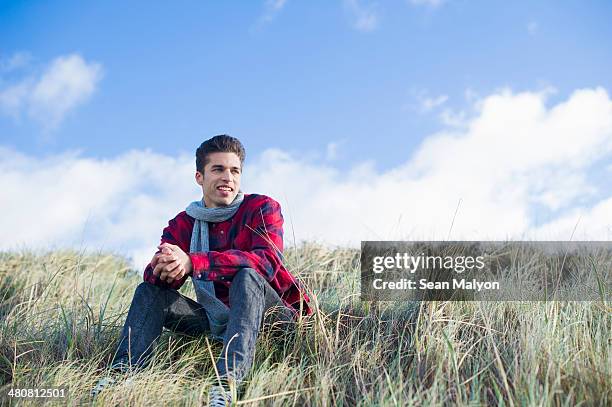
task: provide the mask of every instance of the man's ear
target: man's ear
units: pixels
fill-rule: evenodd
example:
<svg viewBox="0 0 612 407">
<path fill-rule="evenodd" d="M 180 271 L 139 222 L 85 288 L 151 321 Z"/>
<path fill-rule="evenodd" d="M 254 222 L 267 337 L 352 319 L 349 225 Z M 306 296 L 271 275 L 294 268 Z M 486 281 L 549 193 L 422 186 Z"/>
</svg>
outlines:
<svg viewBox="0 0 612 407">
<path fill-rule="evenodd" d="M 195 179 L 197 184 L 202 186 L 204 181 L 204 175 L 198 171 L 196 171 L 195 175 Z"/>
</svg>

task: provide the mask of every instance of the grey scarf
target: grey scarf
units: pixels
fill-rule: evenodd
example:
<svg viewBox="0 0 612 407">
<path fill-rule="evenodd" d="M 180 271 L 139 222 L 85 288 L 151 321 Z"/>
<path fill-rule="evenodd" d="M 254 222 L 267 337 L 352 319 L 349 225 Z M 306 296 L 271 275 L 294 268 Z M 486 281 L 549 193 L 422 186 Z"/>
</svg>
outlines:
<svg viewBox="0 0 612 407">
<path fill-rule="evenodd" d="M 237 211 L 245 195 L 240 190 L 230 206 L 210 208 L 205 207 L 203 201 L 193 201 L 186 209 L 186 213 L 195 219 L 192 234 L 190 246 L 190 253 L 209 252 L 209 222 L 217 223 L 224 221 L 232 217 Z M 214 338 L 222 340 L 224 335 L 229 317 L 229 309 L 221 300 L 216 297 L 213 281 L 196 279 L 192 277 L 198 303 L 202 305 L 207 315 L 212 335 Z"/>
</svg>

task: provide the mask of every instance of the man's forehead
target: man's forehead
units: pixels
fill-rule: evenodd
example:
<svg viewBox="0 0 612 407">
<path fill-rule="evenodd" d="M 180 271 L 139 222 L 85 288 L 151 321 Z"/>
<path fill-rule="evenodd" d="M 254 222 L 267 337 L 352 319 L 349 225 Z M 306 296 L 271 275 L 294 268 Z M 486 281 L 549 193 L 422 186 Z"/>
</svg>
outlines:
<svg viewBox="0 0 612 407">
<path fill-rule="evenodd" d="M 214 166 L 241 167 L 240 159 L 239 159 L 238 155 L 232 152 L 216 152 L 208 155 L 208 166 Z"/>
</svg>

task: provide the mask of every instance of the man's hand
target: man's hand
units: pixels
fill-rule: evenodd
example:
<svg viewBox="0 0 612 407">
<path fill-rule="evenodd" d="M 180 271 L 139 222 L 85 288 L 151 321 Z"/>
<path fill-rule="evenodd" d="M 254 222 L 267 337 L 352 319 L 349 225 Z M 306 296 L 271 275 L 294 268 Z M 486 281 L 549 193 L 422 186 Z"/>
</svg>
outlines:
<svg viewBox="0 0 612 407">
<path fill-rule="evenodd" d="M 164 243 L 157 247 L 161 252 L 154 255 L 151 262 L 151 266 L 154 267 L 153 274 L 155 276 L 159 276 L 160 280 L 164 281 L 169 284 L 176 280 L 179 280 L 192 272 L 192 265 L 190 257 L 181 249 L 177 246 L 168 243 Z"/>
</svg>

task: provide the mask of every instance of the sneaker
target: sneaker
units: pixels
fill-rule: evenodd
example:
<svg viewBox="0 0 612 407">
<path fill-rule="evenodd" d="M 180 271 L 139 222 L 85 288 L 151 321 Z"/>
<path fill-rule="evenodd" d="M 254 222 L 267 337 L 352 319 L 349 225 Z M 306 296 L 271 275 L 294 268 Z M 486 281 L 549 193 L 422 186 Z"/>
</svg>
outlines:
<svg viewBox="0 0 612 407">
<path fill-rule="evenodd" d="M 230 391 L 224 387 L 219 385 L 215 385 L 210 388 L 208 396 L 208 407 L 226 407 L 231 405 L 232 401 L 232 397 Z"/>
<path fill-rule="evenodd" d="M 99 379 L 95 387 L 91 390 L 90 395 L 95 398 L 99 393 L 106 389 L 115 385 L 117 381 L 116 379 L 110 376 L 106 376 Z"/>
</svg>

